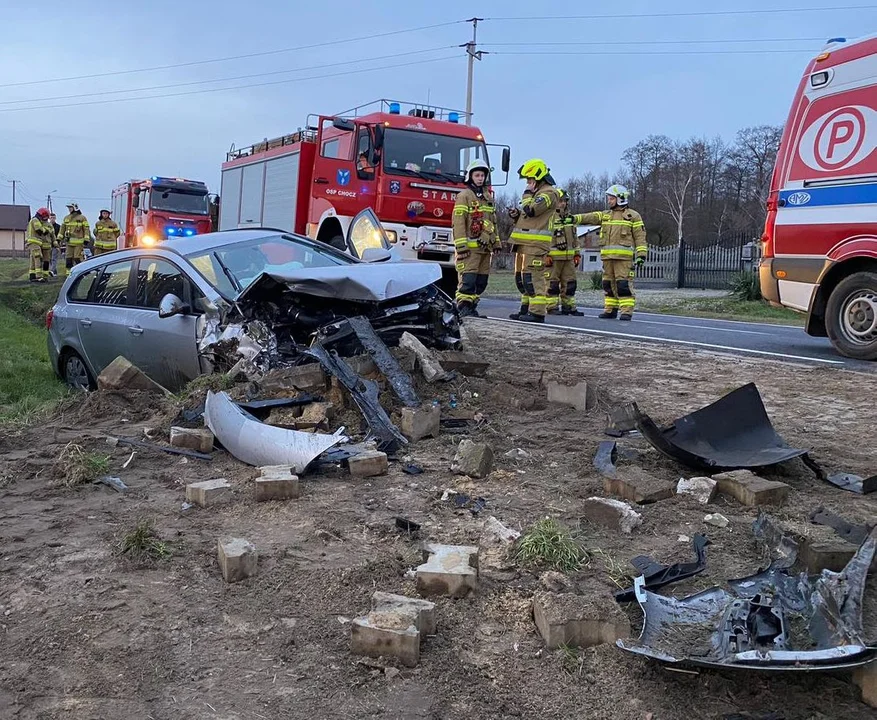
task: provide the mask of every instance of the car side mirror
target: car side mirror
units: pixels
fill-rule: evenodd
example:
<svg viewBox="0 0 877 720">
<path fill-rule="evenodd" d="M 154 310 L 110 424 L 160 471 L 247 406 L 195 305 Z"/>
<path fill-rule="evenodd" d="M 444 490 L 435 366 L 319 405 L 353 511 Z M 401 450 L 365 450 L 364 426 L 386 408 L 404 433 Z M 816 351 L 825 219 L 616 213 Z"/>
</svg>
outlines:
<svg viewBox="0 0 877 720">
<path fill-rule="evenodd" d="M 383 248 L 368 248 L 363 251 L 361 259 L 365 262 L 371 263 L 378 262 L 384 262 L 390 260 L 392 256 L 391 252 Z"/>
<path fill-rule="evenodd" d="M 186 314 L 191 310 L 190 306 L 186 304 L 177 296 L 173 294 L 167 294 L 161 299 L 159 307 L 159 318 L 167 318 L 182 314 Z"/>
</svg>

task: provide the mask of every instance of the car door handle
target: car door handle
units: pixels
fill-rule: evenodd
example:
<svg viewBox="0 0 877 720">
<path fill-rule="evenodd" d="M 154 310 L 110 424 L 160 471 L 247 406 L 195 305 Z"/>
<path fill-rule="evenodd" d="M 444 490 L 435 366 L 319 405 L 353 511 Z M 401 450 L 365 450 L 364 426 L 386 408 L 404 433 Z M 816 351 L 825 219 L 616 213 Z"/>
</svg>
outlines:
<svg viewBox="0 0 877 720">
<path fill-rule="evenodd" d="M 137 326 L 128 326 L 128 328 L 129 332 L 135 335 L 139 335 L 143 334 L 144 330 L 141 327 Z"/>
<path fill-rule="evenodd" d="M 86 327 L 90 327 L 92 325 L 92 321 L 88 319 L 81 319 L 80 322 L 81 325 Z"/>
<path fill-rule="evenodd" d="M 329 182 L 328 178 L 319 177 L 314 180 L 315 184 L 328 184 Z"/>
</svg>

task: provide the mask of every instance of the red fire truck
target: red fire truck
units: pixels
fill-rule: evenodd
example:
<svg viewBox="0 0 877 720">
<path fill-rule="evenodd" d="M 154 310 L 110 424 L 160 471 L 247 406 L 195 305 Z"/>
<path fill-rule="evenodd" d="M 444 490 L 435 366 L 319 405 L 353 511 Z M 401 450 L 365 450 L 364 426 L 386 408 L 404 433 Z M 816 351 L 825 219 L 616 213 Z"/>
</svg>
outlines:
<svg viewBox="0 0 877 720">
<path fill-rule="evenodd" d="M 121 228 L 125 247 L 151 246 L 170 237 L 187 236 L 211 232 L 213 228 L 211 213 L 212 206 L 207 187 L 203 182 L 184 179 L 155 176 L 144 180 L 132 180 L 118 186 L 112 192 L 112 216 Z"/>
<path fill-rule="evenodd" d="M 372 208 L 381 221 L 399 258 L 441 262 L 444 267 L 453 269 L 453 240 L 451 231 L 454 197 L 463 187 L 465 167 L 472 159 L 498 156 L 501 168 L 492 173 L 493 186 L 506 184 L 510 158 L 508 146 L 493 146 L 490 156 L 480 129 L 460 122 L 465 114 L 445 108 L 381 100 L 331 116 L 309 116 L 306 129 L 241 149 L 231 149 L 223 166 L 219 230 L 260 226 L 293 231 L 333 245 L 356 255 L 356 249 L 346 247 L 345 236 L 352 219 L 363 209 Z"/>
</svg>

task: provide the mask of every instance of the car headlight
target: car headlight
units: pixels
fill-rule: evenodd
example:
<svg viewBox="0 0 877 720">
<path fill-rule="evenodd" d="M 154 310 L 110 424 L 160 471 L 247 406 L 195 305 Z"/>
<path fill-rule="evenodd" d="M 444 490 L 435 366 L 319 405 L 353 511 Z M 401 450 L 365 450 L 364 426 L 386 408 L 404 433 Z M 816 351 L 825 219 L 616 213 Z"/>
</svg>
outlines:
<svg viewBox="0 0 877 720">
<path fill-rule="evenodd" d="M 143 246 L 150 247 L 155 246 L 157 242 L 156 238 L 150 235 L 143 235 L 140 239 L 140 244 Z"/>
</svg>

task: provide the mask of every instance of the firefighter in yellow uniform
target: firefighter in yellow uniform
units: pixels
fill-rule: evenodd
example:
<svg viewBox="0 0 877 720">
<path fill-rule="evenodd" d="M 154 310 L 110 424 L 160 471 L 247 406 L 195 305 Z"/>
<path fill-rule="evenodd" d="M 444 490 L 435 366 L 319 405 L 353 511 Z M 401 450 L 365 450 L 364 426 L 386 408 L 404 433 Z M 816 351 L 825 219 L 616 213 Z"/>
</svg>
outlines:
<svg viewBox="0 0 877 720">
<path fill-rule="evenodd" d="M 49 221 L 49 210 L 41 207 L 27 225 L 26 242 L 30 257 L 29 276 L 30 282 L 46 282 L 49 274 L 49 268 L 51 249 L 55 242 L 54 228 Z M 48 253 L 44 250 L 48 247 Z"/>
<path fill-rule="evenodd" d="M 85 245 L 90 241 L 91 235 L 89 222 L 80 211 L 77 203 L 71 203 L 67 205 L 69 213 L 63 220 L 59 236 L 60 241 L 66 241 L 67 250 L 65 263 L 67 272 L 76 264 L 82 262 Z"/>
<path fill-rule="evenodd" d="M 549 257 L 550 271 L 548 292 L 549 302 L 549 313 L 560 313 L 564 315 L 583 316 L 576 306 L 575 296 L 577 289 L 576 271 L 581 261 L 581 253 L 576 232 L 579 216 L 569 214 L 569 195 L 564 189 L 557 189 L 559 199 L 557 210 L 552 220 L 553 239 Z"/>
<path fill-rule="evenodd" d="M 100 216 L 94 227 L 95 249 L 95 255 L 100 255 L 117 249 L 117 241 L 120 234 L 120 227 L 110 217 L 111 211 L 104 209 L 100 211 Z"/>
<path fill-rule="evenodd" d="M 544 323 L 549 303 L 548 293 L 547 260 L 553 238 L 552 221 L 558 202 L 558 195 L 546 163 L 539 159 L 531 159 L 524 163 L 519 170 L 519 177 L 527 181 L 527 189 L 521 201 L 521 209 L 511 208 L 508 213 L 515 221 L 515 226 L 511 234 L 511 240 L 518 250 L 515 271 L 520 273 L 519 286 L 522 290 L 521 312 L 510 317 L 526 322 Z"/>
<path fill-rule="evenodd" d="M 466 186 L 456 197 L 453 214 L 453 229 L 456 259 L 456 267 L 459 277 L 456 299 L 457 307 L 461 317 L 478 317 L 477 305 L 488 284 L 492 253 L 498 248 L 500 243 L 496 229 L 494 196 L 489 186 L 489 167 L 483 160 L 475 159 L 468 165 L 465 178 Z"/>
<path fill-rule="evenodd" d="M 615 184 L 606 190 L 609 211 L 598 211 L 577 216 L 581 225 L 601 225 L 599 243 L 603 270 L 602 284 L 605 296 L 605 309 L 598 317 L 604 319 L 614 319 L 620 315 L 621 320 L 631 320 L 635 305 L 632 281 L 635 275 L 635 267 L 644 264 L 648 251 L 645 226 L 640 215 L 628 207 L 629 191 L 622 185 Z"/>
</svg>

